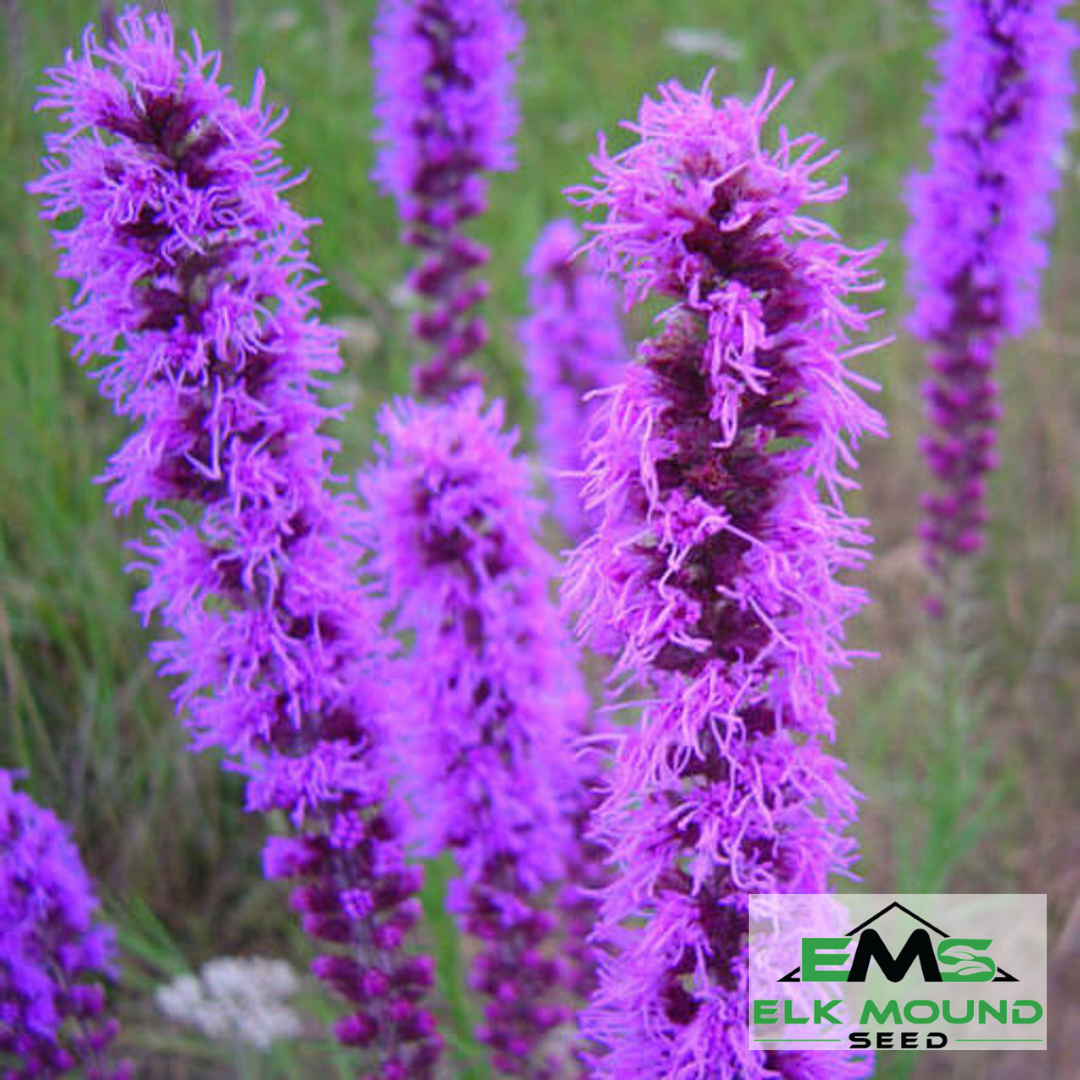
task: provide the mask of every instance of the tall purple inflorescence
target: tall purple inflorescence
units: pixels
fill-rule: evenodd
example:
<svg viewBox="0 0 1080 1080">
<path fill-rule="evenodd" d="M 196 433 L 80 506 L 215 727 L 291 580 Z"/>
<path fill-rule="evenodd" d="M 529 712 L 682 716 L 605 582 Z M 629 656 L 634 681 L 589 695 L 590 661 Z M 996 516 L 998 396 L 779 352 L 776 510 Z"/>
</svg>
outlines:
<svg viewBox="0 0 1080 1080">
<path fill-rule="evenodd" d="M 381 0 L 373 43 L 379 155 L 376 177 L 384 191 L 394 196 L 406 228 L 405 239 L 423 254 L 423 263 L 410 277 L 410 285 L 426 302 L 426 310 L 414 317 L 413 332 L 431 348 L 432 356 L 413 373 L 417 394 L 440 399 L 479 377 L 465 366 L 468 357 L 485 344 L 488 330 L 473 309 L 488 293 L 487 283 L 472 278 L 472 271 L 487 262 L 488 250 L 462 233 L 462 225 L 486 206 L 486 172 L 508 170 L 514 166 L 512 139 L 519 117 L 512 91 L 514 65 L 511 57 L 523 38 L 523 28 L 509 0 Z"/>
<path fill-rule="evenodd" d="M 553 510 L 566 535 L 576 541 L 585 535 L 588 525 L 581 501 L 582 446 L 593 407 L 584 395 L 611 382 L 627 354 L 619 313 L 619 295 L 613 283 L 603 276 L 596 257 L 588 252 L 576 255 L 581 239 L 578 229 L 567 219 L 551 223 L 540 235 L 526 268 L 530 284 L 530 316 L 521 326 L 525 365 L 538 411 L 538 440 L 546 464 L 550 467 Z"/>
<path fill-rule="evenodd" d="M 550 589 L 554 567 L 534 537 L 539 508 L 530 495 L 527 469 L 513 454 L 516 435 L 502 431 L 502 407 L 483 409 L 476 389 L 443 406 L 401 402 L 381 413 L 383 443 L 361 481 L 377 552 L 372 569 L 385 584 L 398 629 L 414 635 L 414 648 L 405 663 L 407 695 L 412 704 L 401 770 L 417 806 L 417 838 L 428 855 L 451 849 L 461 866 L 462 878 L 452 883 L 449 903 L 464 929 L 482 940 L 473 968 L 473 986 L 488 999 L 480 1037 L 491 1049 L 493 1067 L 500 1073 L 537 1078 L 559 1076 L 559 1065 L 541 1043 L 546 1033 L 569 1018 L 566 985 L 580 982 L 580 973 L 554 954 L 558 925 L 551 908 L 555 886 L 564 879 L 575 838 L 569 826 L 580 779 L 569 742 L 583 730 L 588 707 Z M 576 918 L 581 897 L 563 897 L 565 908 Z"/>
<path fill-rule="evenodd" d="M 327 490 L 335 444 L 319 430 L 333 414 L 317 401 L 319 378 L 339 366 L 334 337 L 316 319 L 304 222 L 281 196 L 291 181 L 271 136 L 281 118 L 262 106 L 260 76 L 250 105 L 241 105 L 217 81 L 217 55 L 177 52 L 168 18 L 129 11 L 120 18 L 115 42 L 101 46 L 88 30 L 82 56 L 69 55 L 43 92 L 41 107 L 58 111 L 64 130 L 49 137 L 44 177 L 35 185 L 50 219 L 75 219 L 54 235 L 62 275 L 78 283 L 74 301 L 59 323 L 76 337 L 80 362 L 100 361 L 97 384 L 119 413 L 139 424 L 107 468 L 111 502 L 120 514 L 145 505 L 151 526 L 138 552 L 149 580 L 136 605 L 146 620 L 155 613 L 174 634 L 153 649 L 162 673 L 177 678 L 176 698 L 199 748 L 219 747 L 248 778 L 248 809 L 286 811 L 298 834 L 270 840 L 265 857 L 268 876 L 298 880 L 294 901 L 310 934 L 336 947 L 314 967 L 350 1000 L 353 1012 L 336 1026 L 344 1043 L 369 1047 L 373 1078 L 429 1076 L 440 1050 L 431 1017 L 418 1003 L 433 979 L 427 959 L 398 955 L 403 935 L 419 917 L 420 871 L 403 863 L 402 814 L 388 803 L 373 675 L 384 647 L 357 579 L 354 505 Z"/>
<path fill-rule="evenodd" d="M 1078 37 L 1072 25 L 1058 17 L 1065 0 L 932 0 L 946 37 L 936 54 L 941 76 L 927 122 L 933 133 L 931 171 L 914 179 L 908 196 L 913 220 L 906 243 L 910 285 L 916 300 L 911 326 L 928 345 L 931 376 L 924 389 L 932 432 L 922 444 L 936 486 L 922 498 L 925 517 L 921 530 L 929 568 L 942 579 L 955 558 L 977 550 L 983 542 L 985 474 L 994 468 L 999 393 L 993 376 L 996 354 L 1003 338 L 1029 329 L 1037 318 L 1039 276 L 1049 257 L 1042 237 L 1053 223 L 1050 195 L 1058 182 L 1059 159 L 1070 120 L 1070 57 Z"/>
<path fill-rule="evenodd" d="M 842 643 L 843 620 L 864 602 L 864 592 L 837 579 L 866 560 L 864 523 L 845 516 L 840 494 L 855 484 L 843 473 L 860 433 L 884 434 L 884 422 L 852 389 L 847 333 L 864 331 L 869 317 L 848 304 L 847 296 L 877 287 L 868 266 L 875 252 L 849 250 L 806 211 L 845 192 L 817 177 L 830 160 L 817 137 L 780 134 L 777 150 L 763 147 L 760 132 L 777 101 L 768 83 L 749 105 L 671 84 L 642 104 L 635 145 L 612 157 L 600 145 L 595 186 L 578 192 L 580 203 L 608 211 L 593 243 L 625 281 L 630 303 L 655 295 L 674 301 L 622 380 L 604 395 L 588 452 L 586 505 L 602 515 L 598 531 L 573 554 L 564 590 L 584 635 L 617 657 L 612 677 L 643 687 L 645 715 L 620 746 L 598 823 L 618 874 L 604 894 L 598 940 L 609 952 L 583 1030 L 603 1048 L 595 1056 L 596 1076 L 729 1080 L 758 1077 L 827 1078 L 868 1076 L 870 1062 L 842 1051 L 768 1049 L 747 1039 L 748 898 L 751 893 L 826 892 L 831 873 L 849 873 L 856 852 L 842 833 L 854 814 L 856 796 L 825 747 L 835 734 L 828 699 L 837 690 L 834 669 L 850 659 Z"/>
<path fill-rule="evenodd" d="M 428 855 L 452 849 L 463 871 L 448 900 L 462 927 L 483 942 L 473 970 L 473 985 L 487 1000 L 480 1038 L 489 1047 L 496 1072 L 539 1079 L 562 1075 L 566 1061 L 553 1030 L 569 1019 L 569 1002 L 590 987 L 595 965 L 585 939 L 595 899 L 567 879 L 574 873 L 590 884 L 597 879 L 584 829 L 591 801 L 588 767 L 571 756 L 570 742 L 587 731 L 590 704 L 548 591 L 554 569 L 534 537 L 538 515 L 523 464 L 512 456 L 515 436 L 502 433 L 502 407 L 483 410 L 477 375 L 465 362 L 486 343 L 486 328 L 473 309 L 489 290 L 471 272 L 487 261 L 488 252 L 463 234 L 462 225 L 486 207 L 487 172 L 512 168 L 517 109 L 512 93 L 513 60 L 524 30 L 509 0 L 382 0 L 374 41 L 379 153 L 377 180 L 397 201 L 407 240 L 425 255 L 409 282 L 427 304 L 412 329 L 433 353 L 413 374 L 417 395 L 450 403 L 432 407 L 404 401 L 382 413 L 384 444 L 360 483 L 369 507 L 373 573 L 413 647 L 403 663 L 415 716 L 400 747 L 414 800 L 419 841 Z"/>
<path fill-rule="evenodd" d="M 99 922 L 99 903 L 67 828 L 51 811 L 41 808 L 26 794 L 15 789 L 13 774 L 0 768 L 0 1068 L 9 1080 L 60 1076 L 76 1068 L 96 1080 L 128 1078 L 132 1073 L 127 1066 L 109 1066 L 106 1053 L 118 1026 L 104 1016 L 105 997 L 102 982 L 115 979 L 115 939 L 111 928 Z"/>
</svg>

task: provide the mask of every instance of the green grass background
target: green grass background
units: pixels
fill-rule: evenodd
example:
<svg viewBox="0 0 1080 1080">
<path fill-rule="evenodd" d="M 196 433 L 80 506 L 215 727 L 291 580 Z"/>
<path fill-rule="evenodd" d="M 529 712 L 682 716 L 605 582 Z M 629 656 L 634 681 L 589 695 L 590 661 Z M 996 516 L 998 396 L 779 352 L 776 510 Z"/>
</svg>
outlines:
<svg viewBox="0 0 1080 1080">
<path fill-rule="evenodd" d="M 1080 833 L 1077 822 L 1080 578 L 1076 481 L 1080 397 L 1076 172 L 1066 159 L 1042 327 L 1003 355 L 1003 466 L 993 481 L 990 546 L 972 574 L 961 664 L 944 663 L 942 638 L 920 615 L 923 580 L 913 536 L 923 469 L 917 451 L 921 356 L 903 330 L 902 187 L 907 172 L 925 163 L 925 91 L 934 32 L 924 0 L 522 0 L 528 34 L 519 81 L 523 112 L 517 172 L 494 179 L 491 210 L 475 231 L 493 247 L 492 345 L 486 357 L 492 393 L 507 396 L 514 420 L 530 431 L 514 328 L 525 306 L 520 268 L 542 223 L 568 211 L 561 189 L 588 179 L 598 129 L 622 145 L 618 122 L 635 114 L 641 95 L 669 77 L 696 85 L 714 65 L 718 91 L 750 95 L 769 67 L 797 82 L 781 116 L 791 131 L 815 130 L 840 150 L 852 191 L 829 216 L 853 245 L 887 241 L 881 332 L 898 338 L 862 364 L 883 386 L 878 402 L 890 420 L 892 439 L 865 449 L 859 506 L 874 519 L 878 558 L 868 578 L 877 602 L 852 630 L 855 642 L 882 655 L 849 673 L 838 707 L 843 752 L 866 798 L 859 830 L 868 889 L 1048 892 L 1054 926 L 1060 925 L 1080 890 Z M 111 519 L 94 479 L 124 434 L 51 326 L 68 290 L 55 281 L 48 236 L 24 187 L 36 172 L 45 120 L 32 111 L 38 73 L 74 44 L 98 5 L 70 0 L 6 0 L 0 64 L 0 764 L 28 769 L 28 787 L 70 821 L 121 931 L 128 959 L 122 1002 L 127 1047 L 153 1076 L 322 1075 L 342 1058 L 316 1039 L 245 1063 L 155 1018 L 147 994 L 157 980 L 221 953 L 272 952 L 302 963 L 307 955 L 278 889 L 261 882 L 258 851 L 266 823 L 241 813 L 241 787 L 208 756 L 194 757 L 146 658 L 148 637 L 131 614 L 124 545 L 139 526 Z M 220 4 L 192 0 L 168 5 L 178 23 L 227 48 L 230 79 L 245 94 L 257 65 L 266 71 L 270 97 L 291 110 L 282 134 L 287 162 L 312 174 L 295 196 L 303 212 L 322 221 L 314 236 L 326 317 L 347 327 L 347 368 L 332 393 L 356 406 L 340 432 L 350 468 L 362 460 L 372 439 L 372 413 L 388 395 L 406 390 L 409 354 L 394 290 L 408 263 L 391 205 L 371 185 L 370 0 L 236 1 L 231 28 Z M 458 944 L 444 919 L 432 928 L 462 1073 L 486 1074 L 467 1036 L 472 1005 L 460 992 Z M 724 34 L 738 58 L 682 53 L 665 44 L 666 32 L 687 28 Z M 881 1074 L 921 1074 L 922 1062 L 892 1054 Z M 440 866 L 429 905 L 438 908 Z M 313 1014 L 329 1007 L 315 994 Z"/>
</svg>

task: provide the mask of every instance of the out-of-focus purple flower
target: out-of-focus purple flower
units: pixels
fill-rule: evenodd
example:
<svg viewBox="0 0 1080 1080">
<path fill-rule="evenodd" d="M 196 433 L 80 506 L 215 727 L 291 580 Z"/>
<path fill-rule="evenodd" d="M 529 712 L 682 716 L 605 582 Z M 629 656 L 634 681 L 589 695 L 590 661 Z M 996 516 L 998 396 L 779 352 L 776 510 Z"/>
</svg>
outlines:
<svg viewBox="0 0 1080 1080">
<path fill-rule="evenodd" d="M 601 753 L 600 744 L 611 741 L 611 731 L 599 728 L 595 715 L 579 743 L 579 758 L 573 786 L 567 801 L 571 840 L 567 850 L 565 882 L 558 896 L 558 910 L 562 925 L 561 953 L 568 967 L 567 984 L 573 996 L 583 1001 L 592 995 L 597 986 L 599 956 L 591 941 L 598 913 L 598 895 L 611 878 L 606 849 L 595 835 L 595 816 L 604 798 L 607 754 Z M 568 687 L 570 716 L 588 716 L 591 712 L 584 688 L 569 680 Z M 589 1076 L 587 1068 L 580 1075 Z"/>
<path fill-rule="evenodd" d="M 730 1080 L 735 1078 L 867 1076 L 870 1062 L 846 1051 L 804 1053 L 747 1042 L 747 932 L 750 893 L 825 892 L 832 873 L 849 873 L 856 853 L 843 831 L 855 813 L 855 794 L 825 747 L 835 732 L 828 701 L 837 689 L 834 671 L 853 655 L 842 644 L 843 622 L 866 598 L 839 577 L 867 559 L 864 523 L 846 516 L 841 499 L 860 434 L 884 434 L 884 421 L 855 393 L 848 334 L 865 330 L 868 319 L 848 297 L 877 287 L 869 266 L 875 252 L 849 250 L 808 211 L 844 193 L 817 176 L 832 159 L 816 136 L 790 137 L 782 128 L 776 150 L 762 145 L 762 129 L 777 101 L 768 83 L 749 105 L 668 84 L 642 105 L 635 144 L 611 157 L 601 143 L 594 186 L 577 192 L 581 204 L 607 210 L 594 242 L 636 302 L 655 295 L 673 302 L 617 386 L 604 392 L 587 457 L 585 505 L 601 516 L 598 531 L 573 554 L 564 590 L 584 635 L 616 657 L 613 679 L 641 687 L 645 715 L 621 743 L 598 825 L 618 873 L 604 893 L 598 939 L 608 952 L 583 1031 L 603 1048 L 594 1055 L 595 1076 Z"/>
<path fill-rule="evenodd" d="M 534 537 L 538 515 L 524 462 L 513 455 L 516 434 L 504 432 L 501 405 L 483 409 L 480 391 L 469 391 L 447 405 L 394 404 L 379 417 L 383 443 L 360 481 L 376 554 L 371 569 L 384 584 L 396 627 L 415 638 L 411 654 L 404 662 L 408 702 L 402 773 L 417 808 L 416 837 L 427 855 L 453 850 L 463 874 L 451 887 L 450 904 L 464 928 L 483 942 L 473 968 L 473 985 L 488 1001 L 480 1037 L 491 1048 L 493 1065 L 499 1073 L 537 1078 L 560 1075 L 541 1043 L 546 1032 L 568 1019 L 566 984 L 581 977 L 553 952 L 557 919 L 548 909 L 553 888 L 565 878 L 575 839 L 570 829 L 580 777 L 570 742 L 584 730 L 588 706 L 550 590 L 553 564 Z"/>
<path fill-rule="evenodd" d="M 248 778 L 248 809 L 286 811 L 298 835 L 271 840 L 265 861 L 268 876 L 301 880 L 293 899 L 308 932 L 341 948 L 315 965 L 356 1007 L 336 1030 L 345 1043 L 371 1047 L 372 1074 L 388 1079 L 428 1076 L 440 1050 L 431 1015 L 416 1004 L 432 981 L 428 964 L 396 954 L 404 934 L 418 917 L 419 871 L 404 864 L 400 815 L 388 801 L 375 680 L 385 646 L 358 582 L 354 504 L 328 491 L 334 443 L 319 430 L 334 414 L 317 401 L 321 377 L 339 366 L 334 336 L 317 322 L 304 222 L 281 196 L 292 181 L 270 136 L 281 120 L 261 104 L 262 78 L 246 106 L 217 83 L 217 55 L 177 51 L 169 19 L 132 10 L 119 17 L 116 41 L 101 46 L 88 30 L 82 56 L 69 55 L 43 92 L 41 107 L 58 111 L 63 131 L 48 137 L 44 177 L 34 185 L 49 219 L 73 220 L 54 234 L 62 275 L 79 286 L 59 324 L 76 336 L 75 356 L 92 363 L 101 393 L 138 426 L 108 466 L 109 498 L 119 513 L 144 505 L 151 523 L 137 563 L 149 579 L 136 604 L 146 620 L 155 614 L 174 634 L 153 649 L 162 673 L 177 679 L 174 695 L 199 747 L 219 747 Z"/>
<path fill-rule="evenodd" d="M 538 443 L 550 472 L 554 514 L 567 535 L 576 541 L 585 534 L 588 524 L 583 511 L 580 492 L 583 444 L 593 410 L 585 395 L 613 381 L 618 365 L 626 360 L 627 352 L 618 312 L 619 298 L 614 284 L 604 276 L 594 254 L 576 255 L 582 236 L 569 219 L 551 223 L 540 235 L 526 268 L 530 286 L 530 316 L 521 326 L 525 364 L 538 414 Z"/>
<path fill-rule="evenodd" d="M 996 424 L 1000 413 L 993 369 L 1002 338 L 1027 331 L 1037 321 L 1039 277 L 1049 258 L 1044 238 L 1054 221 L 1050 194 L 1056 188 L 1064 137 L 1070 122 L 1070 58 L 1078 37 L 1073 26 L 1058 16 L 1065 0 L 932 0 L 945 36 L 935 55 L 941 76 L 927 121 L 933 133 L 930 172 L 914 178 L 908 196 L 913 221 L 906 241 L 910 287 L 916 302 L 910 325 L 928 347 L 931 376 L 924 389 L 931 430 L 922 445 L 935 484 L 923 498 L 925 517 L 921 530 L 929 567 L 943 578 L 951 561 L 981 547 L 985 518 L 985 474 L 996 466 Z"/>
<path fill-rule="evenodd" d="M 115 939 L 112 928 L 100 922 L 99 903 L 68 829 L 52 812 L 37 805 L 29 795 L 15 789 L 14 774 L 0 768 L 0 1061 L 9 1080 L 60 1076 L 74 1069 L 84 1069 L 87 1076 L 125 1080 L 133 1074 L 128 1066 L 110 1066 L 106 1055 L 118 1025 L 106 1016 L 103 983 L 115 979 Z"/>
<path fill-rule="evenodd" d="M 406 226 L 405 239 L 422 253 L 423 262 L 410 276 L 410 285 L 426 302 L 426 310 L 415 317 L 412 330 L 433 352 L 413 373 L 418 394 L 440 398 L 479 378 L 465 366 L 469 356 L 485 344 L 488 330 L 474 308 L 488 294 L 488 285 L 471 274 L 488 260 L 488 250 L 462 233 L 462 224 L 486 208 L 487 172 L 510 170 L 514 164 L 512 137 L 518 122 L 518 109 L 512 92 L 515 69 L 512 56 L 521 43 L 524 29 L 509 0 L 382 0 L 377 17 L 373 46 L 379 155 L 375 177 L 384 191 L 394 197 Z"/>
</svg>

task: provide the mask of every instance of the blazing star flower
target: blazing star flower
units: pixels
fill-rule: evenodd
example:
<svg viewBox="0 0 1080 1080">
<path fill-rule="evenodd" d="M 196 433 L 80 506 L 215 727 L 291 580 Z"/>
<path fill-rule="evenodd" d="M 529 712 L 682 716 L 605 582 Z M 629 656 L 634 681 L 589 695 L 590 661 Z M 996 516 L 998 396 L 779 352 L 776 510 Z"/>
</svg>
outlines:
<svg viewBox="0 0 1080 1080">
<path fill-rule="evenodd" d="M 916 301 L 911 328 L 927 344 L 931 376 L 924 389 L 932 432 L 922 444 L 935 487 L 922 498 L 925 517 L 921 530 L 928 566 L 942 579 L 954 559 L 981 548 L 985 519 L 985 475 L 996 466 L 996 425 L 1000 411 L 993 372 L 1002 338 L 1022 333 L 1037 322 L 1039 277 L 1049 258 L 1043 238 L 1054 222 L 1050 194 L 1058 184 L 1060 155 L 1070 120 L 1070 58 L 1078 37 L 1072 25 L 1058 16 L 1064 0 L 934 0 L 934 10 L 946 36 L 935 55 L 941 75 L 927 120 L 933 134 L 930 172 L 913 179 L 909 195 L 912 223 L 906 242 L 910 287 Z M 931 602 L 940 611 L 940 597 Z"/>
<path fill-rule="evenodd" d="M 593 254 L 576 255 L 582 238 L 570 220 L 553 221 L 541 234 L 526 267 L 530 285 L 530 316 L 521 326 L 525 366 L 530 378 L 532 396 L 538 407 L 538 440 L 542 454 L 551 469 L 552 502 L 556 518 L 569 538 L 582 539 L 588 525 L 581 505 L 580 480 L 583 441 L 592 409 L 585 396 L 613 379 L 619 365 L 626 359 L 626 348 L 618 312 L 619 296 L 612 282 L 603 276 Z"/>
<path fill-rule="evenodd" d="M 511 58 L 523 38 L 523 27 L 508 0 L 381 0 L 373 42 L 379 157 L 375 176 L 383 191 L 395 198 L 406 228 L 405 239 L 422 253 L 425 260 L 409 279 L 412 287 L 428 304 L 414 320 L 413 331 L 434 354 L 413 373 L 418 394 L 440 398 L 479 378 L 465 367 L 465 361 L 487 341 L 487 328 L 474 309 L 488 294 L 488 285 L 470 276 L 489 259 L 486 248 L 462 234 L 462 224 L 485 209 L 487 172 L 513 169 L 512 137 L 519 119 L 513 94 L 514 64 Z"/>
<path fill-rule="evenodd" d="M 105 995 L 102 983 L 116 979 L 114 931 L 100 921 L 98 900 L 67 827 L 52 812 L 37 805 L 29 795 L 15 789 L 15 775 L 0 768 L 0 1060 L 5 1065 L 4 1076 L 16 1080 L 60 1076 L 74 1069 L 86 1070 L 86 1075 L 123 1080 L 133 1075 L 128 1065 L 110 1067 L 106 1050 L 118 1030 L 116 1022 L 104 1017 Z"/>
<path fill-rule="evenodd" d="M 762 128 L 778 101 L 769 82 L 749 105 L 731 98 L 714 105 L 708 83 L 697 93 L 669 83 L 642 105 L 634 145 L 612 157 L 600 142 L 594 186 L 578 191 L 578 202 L 607 211 L 593 242 L 636 302 L 654 296 L 671 300 L 656 336 L 646 341 L 616 387 L 604 392 L 587 454 L 585 502 L 600 518 L 599 529 L 572 555 L 564 590 L 583 634 L 613 656 L 616 683 L 637 685 L 644 702 L 641 723 L 624 734 L 598 821 L 617 873 L 603 896 L 597 939 L 608 953 L 582 1029 L 596 1043 L 595 1076 L 715 1080 L 866 1076 L 870 1062 L 845 1050 L 806 1053 L 747 1042 L 748 905 L 750 893 L 826 892 L 831 874 L 850 872 L 855 845 L 842 834 L 855 812 L 855 794 L 825 747 L 835 734 L 828 700 L 837 690 L 835 668 L 848 662 L 842 622 L 865 601 L 862 591 L 838 578 L 867 559 L 864 524 L 845 515 L 841 500 L 859 435 L 885 433 L 882 419 L 854 392 L 848 333 L 864 331 L 869 317 L 849 304 L 849 295 L 876 287 L 868 266 L 875 252 L 849 250 L 807 210 L 844 194 L 817 175 L 832 159 L 816 136 L 790 137 L 782 128 L 775 150 L 762 145 Z"/>
<path fill-rule="evenodd" d="M 504 432 L 501 405 L 483 409 L 480 391 L 467 391 L 448 405 L 425 406 L 405 401 L 383 410 L 380 421 L 383 442 L 361 480 L 375 554 L 371 569 L 385 585 L 388 608 L 396 612 L 396 627 L 415 639 L 404 677 L 415 712 L 406 725 L 403 775 L 418 809 L 415 837 L 428 856 L 449 849 L 456 854 L 463 876 L 453 884 L 449 901 L 463 928 L 483 942 L 473 970 L 473 986 L 489 999 L 480 1038 L 492 1049 L 492 1065 L 501 1073 L 538 1078 L 559 1075 L 540 1044 L 546 1032 L 567 1019 L 565 983 L 579 976 L 551 954 L 557 919 L 548 909 L 550 891 L 566 877 L 568 853 L 573 848 L 571 795 L 579 778 L 569 743 L 583 728 L 588 705 L 550 592 L 552 561 L 534 538 L 538 515 L 524 462 L 512 455 L 517 435 Z M 569 911 L 580 898 L 563 897 Z"/>
<path fill-rule="evenodd" d="M 404 933 L 418 919 L 420 872 L 404 864 L 400 814 L 389 801 L 374 681 L 383 647 L 357 577 L 354 507 L 327 489 L 335 444 L 319 430 L 334 414 L 317 401 L 319 378 L 339 366 L 334 337 L 316 319 L 304 222 L 281 196 L 291 182 L 271 135 L 282 119 L 261 104 L 261 75 L 249 105 L 240 104 L 217 82 L 219 58 L 200 49 L 178 53 L 167 16 L 122 14 L 113 44 L 100 45 L 88 30 L 80 58 L 70 54 L 44 90 L 40 106 L 58 112 L 64 130 L 48 137 L 44 177 L 35 185 L 49 219 L 75 219 L 54 235 L 62 276 L 78 282 L 78 292 L 59 324 L 76 336 L 75 356 L 95 364 L 99 390 L 138 426 L 108 466 L 109 499 L 119 513 L 146 506 L 150 533 L 137 548 L 148 582 L 136 604 L 145 619 L 155 614 L 173 634 L 153 649 L 162 673 L 177 678 L 175 696 L 199 748 L 218 747 L 248 778 L 248 809 L 286 811 L 298 835 L 271 840 L 265 860 L 268 876 L 303 879 L 293 898 L 308 932 L 341 948 L 316 962 L 316 971 L 347 995 L 356 1010 L 337 1025 L 343 1042 L 371 1048 L 372 1077 L 429 1076 L 440 1049 L 432 1018 L 417 1003 L 433 979 L 428 961 L 396 955 Z"/>
</svg>

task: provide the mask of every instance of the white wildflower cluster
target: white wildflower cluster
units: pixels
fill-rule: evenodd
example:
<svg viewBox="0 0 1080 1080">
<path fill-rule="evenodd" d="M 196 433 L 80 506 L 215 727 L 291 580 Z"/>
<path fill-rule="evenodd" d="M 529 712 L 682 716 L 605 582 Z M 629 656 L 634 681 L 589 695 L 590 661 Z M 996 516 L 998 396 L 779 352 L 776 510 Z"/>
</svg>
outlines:
<svg viewBox="0 0 1080 1080">
<path fill-rule="evenodd" d="M 242 1043 L 266 1051 L 274 1041 L 297 1037 L 302 1029 L 301 1017 L 287 1003 L 300 986 L 299 976 L 286 961 L 256 957 L 220 957 L 207 962 L 197 974 L 183 974 L 155 991 L 155 1001 L 161 1012 L 173 1021 L 194 1027 L 214 1041 Z"/>
</svg>

